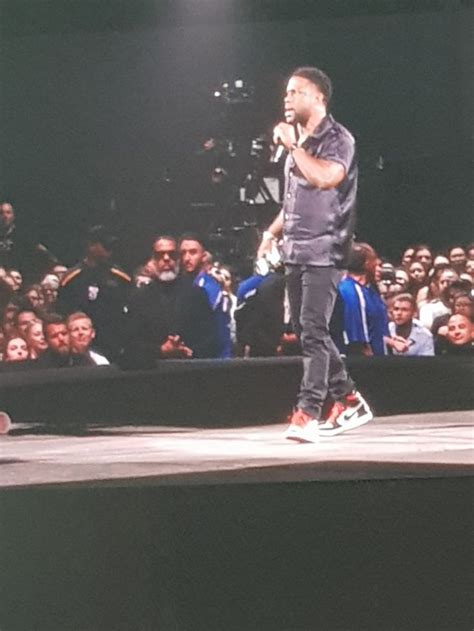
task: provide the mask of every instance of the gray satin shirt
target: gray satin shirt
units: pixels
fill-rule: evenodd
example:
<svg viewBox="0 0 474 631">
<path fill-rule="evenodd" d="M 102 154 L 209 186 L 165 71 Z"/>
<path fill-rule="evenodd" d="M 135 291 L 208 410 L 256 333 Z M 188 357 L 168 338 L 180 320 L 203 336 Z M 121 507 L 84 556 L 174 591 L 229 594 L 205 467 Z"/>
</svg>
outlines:
<svg viewBox="0 0 474 631">
<path fill-rule="evenodd" d="M 344 267 L 351 243 L 355 224 L 355 210 L 357 187 L 357 168 L 354 138 L 347 129 L 335 121 L 331 115 L 327 115 L 301 146 L 314 157 L 341 163 L 345 167 L 346 176 L 337 187 L 325 190 L 312 186 L 302 176 L 291 154 L 287 157 L 285 165 L 285 196 L 283 206 L 284 219 L 282 252 L 284 263 L 303 265 Z"/>
</svg>

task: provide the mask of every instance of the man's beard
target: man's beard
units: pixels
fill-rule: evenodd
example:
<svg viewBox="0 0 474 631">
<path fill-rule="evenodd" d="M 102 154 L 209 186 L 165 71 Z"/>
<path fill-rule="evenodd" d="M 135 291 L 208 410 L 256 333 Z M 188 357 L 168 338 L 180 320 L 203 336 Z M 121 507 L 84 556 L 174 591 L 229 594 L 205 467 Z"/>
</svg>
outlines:
<svg viewBox="0 0 474 631">
<path fill-rule="evenodd" d="M 174 281 L 177 277 L 177 272 L 173 270 L 166 270 L 159 273 L 157 274 L 158 278 L 161 282 L 165 282 L 165 283 Z"/>
</svg>

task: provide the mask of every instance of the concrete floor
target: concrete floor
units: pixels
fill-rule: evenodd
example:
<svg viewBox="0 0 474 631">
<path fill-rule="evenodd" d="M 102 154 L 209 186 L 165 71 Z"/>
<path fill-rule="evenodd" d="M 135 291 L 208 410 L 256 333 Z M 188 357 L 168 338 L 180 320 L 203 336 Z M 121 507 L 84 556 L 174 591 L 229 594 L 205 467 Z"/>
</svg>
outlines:
<svg viewBox="0 0 474 631">
<path fill-rule="evenodd" d="M 210 484 L 315 480 L 370 479 L 471 475 L 473 471 L 473 412 L 463 411 L 385 417 L 336 437 L 322 439 L 319 444 L 296 444 L 283 439 L 284 426 L 274 425 L 225 429 L 180 428 L 132 425 L 124 427 L 91 427 L 79 431 L 74 435 L 63 435 L 32 425 L 13 425 L 10 435 L 0 436 L 0 487 L 27 487 L 39 485 L 129 485 Z"/>
</svg>

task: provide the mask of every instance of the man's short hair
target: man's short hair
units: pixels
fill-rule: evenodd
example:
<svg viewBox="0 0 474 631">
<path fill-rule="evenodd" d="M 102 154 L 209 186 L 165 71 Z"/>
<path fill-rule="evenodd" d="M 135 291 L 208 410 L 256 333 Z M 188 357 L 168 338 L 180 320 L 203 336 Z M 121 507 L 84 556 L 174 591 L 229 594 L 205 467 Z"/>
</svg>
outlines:
<svg viewBox="0 0 474 631">
<path fill-rule="evenodd" d="M 402 293 L 395 295 L 393 302 L 393 306 L 396 302 L 408 302 L 410 305 L 413 311 L 416 311 L 417 307 L 417 305 L 415 297 L 411 294 L 407 292 L 403 293 Z"/>
<path fill-rule="evenodd" d="M 162 240 L 172 241 L 173 243 L 177 244 L 177 240 L 174 236 L 167 234 L 159 234 L 154 237 L 153 236 L 152 245 L 154 245 L 157 241 Z"/>
<path fill-rule="evenodd" d="M 101 225 L 93 225 L 88 231 L 86 237 L 86 243 L 91 244 L 98 243 L 102 245 L 107 251 L 112 251 L 118 242 L 118 238 L 109 231 L 105 226 Z"/>
<path fill-rule="evenodd" d="M 304 66 L 305 67 L 300 67 L 293 71 L 292 76 L 297 76 L 308 80 L 318 87 L 318 88 L 324 96 L 326 105 L 329 105 L 332 97 L 332 82 L 326 73 L 316 67 Z"/>
<path fill-rule="evenodd" d="M 77 311 L 79 312 L 74 312 L 70 314 L 67 318 L 66 323 L 68 327 L 73 322 L 80 319 L 86 319 L 90 321 L 93 328 L 93 322 L 90 316 L 83 312 Z"/>
<path fill-rule="evenodd" d="M 44 332 L 48 325 L 53 325 L 66 324 L 66 318 L 64 315 L 56 313 L 46 313 L 42 319 Z"/>
<path fill-rule="evenodd" d="M 179 237 L 178 242 L 178 248 L 181 246 L 182 242 L 187 240 L 194 241 L 200 244 L 204 250 L 207 250 L 207 245 L 203 237 L 199 233 L 195 232 L 185 232 Z"/>
<path fill-rule="evenodd" d="M 353 243 L 348 257 L 347 270 L 350 272 L 362 274 L 366 272 L 366 263 L 369 257 L 375 255 L 375 252 L 369 244 L 356 242 Z"/>
</svg>

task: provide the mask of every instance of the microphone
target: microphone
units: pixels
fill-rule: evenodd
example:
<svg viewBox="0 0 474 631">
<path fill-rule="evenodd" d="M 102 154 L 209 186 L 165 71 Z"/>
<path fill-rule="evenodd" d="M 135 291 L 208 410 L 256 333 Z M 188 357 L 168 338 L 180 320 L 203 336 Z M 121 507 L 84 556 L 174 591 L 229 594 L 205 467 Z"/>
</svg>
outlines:
<svg viewBox="0 0 474 631">
<path fill-rule="evenodd" d="M 280 140 L 278 139 L 272 152 L 270 158 L 270 163 L 275 163 L 273 164 L 279 163 L 283 155 L 287 150 Z M 297 124 L 293 122 L 293 126 L 295 131 L 295 136 L 297 142 L 299 137 L 299 132 Z"/>
<path fill-rule="evenodd" d="M 283 155 L 286 150 L 283 144 L 279 143 L 278 143 L 273 150 L 270 157 L 270 163 L 274 164 L 279 163 Z"/>
</svg>

